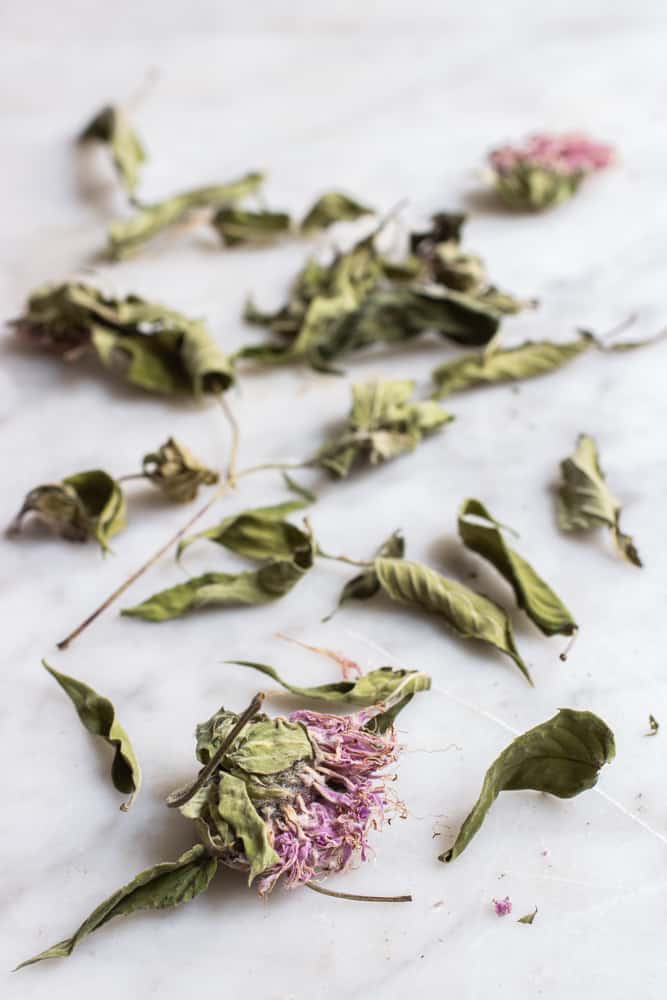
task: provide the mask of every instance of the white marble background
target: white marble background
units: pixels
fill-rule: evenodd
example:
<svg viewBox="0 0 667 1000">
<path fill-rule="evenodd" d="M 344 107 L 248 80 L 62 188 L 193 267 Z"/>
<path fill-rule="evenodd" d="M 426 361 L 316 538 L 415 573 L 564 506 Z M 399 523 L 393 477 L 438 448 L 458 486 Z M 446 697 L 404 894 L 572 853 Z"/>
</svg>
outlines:
<svg viewBox="0 0 667 1000">
<path fill-rule="evenodd" d="M 335 887 L 355 892 L 415 894 L 412 906 L 371 906 L 281 892 L 264 905 L 229 873 L 192 905 L 111 925 L 87 940 L 72 957 L 5 976 L 5 995 L 18 998 L 243 996 L 260 1000 L 413 996 L 591 998 L 660 997 L 667 983 L 664 930 L 667 877 L 667 805 L 664 791 L 667 714 L 664 376 L 666 345 L 629 355 L 585 357 L 551 379 L 452 398 L 458 421 L 414 455 L 342 484 L 323 484 L 312 522 L 324 546 L 364 556 L 396 526 L 405 529 L 410 554 L 454 575 L 480 569 L 479 585 L 510 606 L 508 588 L 456 546 L 454 513 L 464 496 L 476 495 L 521 532 L 521 550 L 563 595 L 583 626 L 569 663 L 558 662 L 561 640 L 546 640 L 517 612 L 512 618 L 537 685 L 530 689 L 508 660 L 449 637 L 439 624 L 377 602 L 347 609 L 328 625 L 318 625 L 348 573 L 326 563 L 281 603 L 258 610 L 224 610 L 157 626 L 106 615 L 66 653 L 54 643 L 184 519 L 183 510 L 165 508 L 140 489 L 132 490 L 130 523 L 110 558 L 36 533 L 2 545 L 2 669 L 3 866 L 0 946 L 3 970 L 69 934 L 100 900 L 149 863 L 173 858 L 192 843 L 186 823 L 163 808 L 163 795 L 193 773 L 192 727 L 223 703 L 240 709 L 257 687 L 257 678 L 220 662 L 235 656 L 273 662 L 298 683 L 335 679 L 335 666 L 275 639 L 276 630 L 343 650 L 369 668 L 388 663 L 428 669 L 435 683 L 400 719 L 403 756 L 398 786 L 411 814 L 376 838 L 376 860 L 337 879 Z M 129 100 L 153 67 L 158 82 L 136 107 L 135 121 L 151 152 L 143 189 L 148 198 L 266 166 L 270 204 L 300 211 L 321 189 L 337 185 L 385 209 L 407 196 L 406 219 L 416 222 L 437 209 L 471 208 L 467 243 L 482 253 L 499 285 L 543 300 L 539 312 L 507 322 L 508 336 L 566 337 L 579 324 L 603 330 L 637 310 L 637 333 L 653 333 L 666 322 L 667 12 L 661 3 L 561 2 L 540 6 L 525 2 L 249 3 L 5 2 L 0 9 L 3 222 L 0 227 L 0 313 L 15 316 L 33 285 L 95 270 L 94 279 L 119 292 L 137 291 L 206 317 L 218 341 L 229 349 L 253 336 L 238 319 L 246 292 L 277 303 L 306 251 L 300 243 L 260 252 L 224 252 L 196 237 L 115 266 L 90 263 L 120 202 L 103 156 L 83 170 L 70 141 L 87 117 L 107 99 Z M 30 486 L 96 465 L 122 475 L 171 432 L 213 463 L 223 463 L 227 435 L 217 407 L 170 404 L 4 344 L 2 351 L 0 511 L 7 522 Z M 502 796 L 469 849 L 450 867 L 436 861 L 477 795 L 485 768 L 508 740 L 507 726 L 523 731 L 561 706 L 594 709 L 615 729 L 619 754 L 601 778 L 600 789 L 567 802 L 523 792 Z M 537 129 L 576 127 L 618 144 L 621 163 L 549 217 L 519 218 L 491 209 L 475 196 L 475 170 L 490 144 Z M 242 464 L 307 455 L 347 408 L 348 381 L 283 370 L 245 377 L 230 397 L 242 427 Z M 549 486 L 582 429 L 598 437 L 603 462 L 647 565 L 640 571 L 619 562 L 604 536 L 585 541 L 557 535 Z M 84 733 L 66 699 L 38 665 L 42 655 L 112 698 L 144 764 L 145 786 L 133 810 L 124 816 L 108 779 L 109 755 Z M 350 375 L 413 376 L 426 388 L 429 371 L 449 350 L 435 341 L 398 354 L 351 360 Z M 249 481 L 223 511 L 285 498 L 275 473 Z M 181 578 L 167 558 L 131 592 L 132 602 Z M 192 571 L 234 563 L 202 548 L 188 559 Z M 514 917 L 496 919 L 490 899 L 509 894 Z M 650 711 L 664 724 L 656 739 L 644 739 Z M 513 919 L 537 906 L 540 914 L 530 928 Z"/>
</svg>

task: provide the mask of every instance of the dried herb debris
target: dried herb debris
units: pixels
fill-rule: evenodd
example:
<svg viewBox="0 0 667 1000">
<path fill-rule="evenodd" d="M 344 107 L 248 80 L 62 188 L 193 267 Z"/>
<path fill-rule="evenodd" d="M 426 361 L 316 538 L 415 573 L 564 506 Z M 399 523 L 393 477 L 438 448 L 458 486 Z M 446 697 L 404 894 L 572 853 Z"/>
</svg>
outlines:
<svg viewBox="0 0 667 1000">
<path fill-rule="evenodd" d="M 77 137 L 80 143 L 85 144 L 95 141 L 108 146 L 118 175 L 123 186 L 130 196 L 134 196 L 139 180 L 141 167 L 147 158 L 144 146 L 138 135 L 130 125 L 123 110 L 118 105 L 107 105 L 98 112 Z"/>
</svg>

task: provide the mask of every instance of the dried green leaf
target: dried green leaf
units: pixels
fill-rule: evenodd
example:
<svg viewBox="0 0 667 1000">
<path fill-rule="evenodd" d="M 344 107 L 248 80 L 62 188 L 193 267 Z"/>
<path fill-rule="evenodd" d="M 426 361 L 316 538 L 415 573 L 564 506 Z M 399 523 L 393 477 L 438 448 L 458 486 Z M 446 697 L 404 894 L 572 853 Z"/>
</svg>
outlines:
<svg viewBox="0 0 667 1000">
<path fill-rule="evenodd" d="M 330 191 L 318 198 L 307 213 L 300 225 L 302 232 L 309 234 L 325 229 L 335 223 L 346 221 L 353 221 L 364 216 L 375 214 L 374 210 L 358 202 L 341 192 L 335 191 Z"/>
<path fill-rule="evenodd" d="M 167 228 L 180 221 L 193 210 L 207 210 L 210 214 L 226 206 L 231 205 L 257 190 L 264 181 L 264 174 L 252 172 L 225 184 L 204 187 L 180 193 L 156 203 L 142 205 L 135 215 L 126 220 L 118 220 L 112 223 L 109 229 L 109 252 L 113 259 L 122 259 L 134 253 Z"/>
<path fill-rule="evenodd" d="M 21 964 L 16 968 L 21 968 L 45 959 L 69 956 L 82 939 L 114 918 L 145 910 L 157 910 L 170 908 L 189 901 L 207 889 L 217 869 L 218 860 L 207 855 L 202 845 L 196 845 L 173 862 L 159 864 L 140 873 L 129 883 L 117 891 L 100 905 L 84 922 L 72 937 L 64 940 Z"/>
<path fill-rule="evenodd" d="M 416 447 L 425 435 L 453 419 L 451 415 L 432 402 L 412 402 L 414 383 L 407 380 L 384 380 L 356 384 L 352 387 L 353 403 L 344 431 L 319 450 L 314 459 L 313 463 L 328 469 L 335 475 L 342 478 L 347 476 L 357 461 L 365 461 L 373 464 L 391 459 Z"/>
<path fill-rule="evenodd" d="M 179 503 L 189 502 L 195 498 L 201 485 L 212 485 L 218 482 L 219 476 L 217 472 L 205 466 L 182 444 L 170 437 L 156 452 L 146 454 L 143 459 L 143 474 L 166 495 L 169 500 Z"/>
<path fill-rule="evenodd" d="M 556 634 L 571 635 L 577 630 L 577 625 L 568 609 L 548 585 L 520 555 L 506 544 L 500 525 L 480 501 L 470 498 L 463 502 L 458 515 L 458 532 L 465 546 L 489 561 L 507 581 L 514 590 L 518 604 L 545 635 L 550 636 Z"/>
<path fill-rule="evenodd" d="M 374 596 L 380 591 L 380 584 L 372 564 L 369 569 L 365 569 L 361 573 L 356 575 L 344 585 L 336 608 L 322 621 L 326 622 L 331 619 L 338 609 L 348 600 L 364 600 Z M 378 549 L 374 558 L 385 557 L 403 558 L 405 549 L 405 540 L 401 531 L 397 529 Z"/>
<path fill-rule="evenodd" d="M 225 760 L 234 767 L 248 774 L 266 775 L 279 773 L 287 770 L 299 761 L 313 759 L 314 753 L 306 729 L 301 723 L 289 722 L 281 718 L 259 720 L 249 725 L 227 754 Z"/>
<path fill-rule="evenodd" d="M 504 610 L 490 600 L 458 582 L 445 577 L 425 565 L 396 558 L 377 558 L 374 565 L 381 588 L 390 599 L 438 615 L 457 634 L 463 638 L 476 639 L 493 646 L 510 657 L 519 668 L 528 681 L 532 683 L 528 668 L 517 650 L 510 621 Z"/>
<path fill-rule="evenodd" d="M 538 912 L 538 908 L 537 907 L 531 912 L 526 914 L 518 919 L 517 922 L 522 924 L 529 925 L 533 923 L 536 916 Z"/>
<path fill-rule="evenodd" d="M 118 372 L 128 381 L 147 390 L 164 394 L 187 393 L 219 393 L 230 386 L 234 377 L 233 367 L 211 337 L 202 321 L 191 319 L 176 311 L 133 295 L 120 299 L 108 296 L 90 285 L 72 282 L 56 286 L 47 285 L 38 289 L 30 296 L 25 314 L 14 323 L 21 337 L 40 348 L 58 353 L 67 360 L 75 360 L 88 349 L 93 349 L 104 366 Z"/>
<path fill-rule="evenodd" d="M 517 164 L 508 172 L 493 172 L 493 181 L 497 194 L 510 208 L 520 211 L 539 211 L 554 207 L 568 200 L 575 194 L 587 174 L 583 172 L 567 173 L 549 169 L 532 164 Z"/>
<path fill-rule="evenodd" d="M 433 396 L 438 399 L 450 394 L 473 386 L 522 380 L 551 372 L 565 365 L 595 344 L 592 334 L 581 330 L 576 341 L 560 344 L 547 341 L 527 342 L 516 347 L 507 349 L 499 348 L 495 342 L 491 343 L 485 351 L 476 352 L 443 364 L 433 370 L 432 377 L 437 386 Z"/>
<path fill-rule="evenodd" d="M 93 735 L 102 737 L 114 750 L 114 758 L 111 771 L 111 777 L 115 788 L 125 794 L 130 794 L 130 799 L 120 807 L 126 812 L 139 791 L 141 784 L 141 770 L 130 740 L 121 724 L 117 720 L 114 705 L 105 697 L 100 695 L 83 682 L 58 672 L 43 659 L 42 664 L 70 698 L 84 727 Z"/>
<path fill-rule="evenodd" d="M 246 244 L 264 244 L 290 232 L 291 226 L 290 216 L 286 213 L 280 212 L 260 211 L 254 212 L 243 210 L 233 206 L 227 206 L 218 210 L 212 220 L 212 224 L 226 245 L 231 246 Z"/>
<path fill-rule="evenodd" d="M 295 551 L 291 558 L 272 561 L 255 571 L 248 571 L 236 574 L 209 572 L 157 593 L 135 607 L 122 610 L 122 615 L 142 618 L 149 621 L 160 622 L 179 616 L 191 610 L 209 606 L 248 605 L 261 605 L 283 597 L 296 585 L 311 566 L 313 561 L 313 549 L 312 540 L 308 538 L 307 543 Z"/>
<path fill-rule="evenodd" d="M 251 885 L 255 877 L 274 865 L 280 862 L 280 858 L 269 842 L 266 824 L 257 811 L 248 794 L 245 781 L 221 770 L 218 780 L 216 810 L 221 820 L 230 826 L 234 836 L 242 842 L 244 852 L 250 863 L 248 884 Z"/>
<path fill-rule="evenodd" d="M 621 505 L 608 488 L 599 461 L 596 443 L 592 437 L 584 434 L 579 436 L 575 453 L 561 463 L 562 482 L 559 487 L 557 510 L 557 521 L 560 529 L 566 532 L 591 529 L 601 524 L 610 528 L 617 551 L 627 560 L 640 568 L 642 563 L 631 536 L 625 535 L 620 529 Z"/>
<path fill-rule="evenodd" d="M 487 770 L 478 800 L 463 824 L 452 848 L 440 855 L 440 861 L 451 861 L 462 852 L 479 829 L 490 807 L 501 792 L 507 790 L 532 790 L 549 793 L 560 798 L 570 798 L 596 785 L 600 768 L 614 758 L 615 746 L 613 733 L 602 719 L 590 712 L 561 708 L 554 717 L 520 735 L 507 747 Z"/>
<path fill-rule="evenodd" d="M 655 735 L 659 732 L 660 725 L 656 718 L 651 714 L 649 716 L 649 732 L 645 735 L 651 736 Z"/>
<path fill-rule="evenodd" d="M 95 115 L 79 136 L 78 141 L 84 143 L 95 140 L 108 145 L 112 156 L 113 162 L 123 185 L 130 195 L 134 194 L 138 184 L 140 168 L 147 158 L 144 147 L 136 132 L 131 127 L 124 113 L 118 106 L 108 105 Z"/>
<path fill-rule="evenodd" d="M 31 490 L 26 496 L 19 512 L 8 529 L 8 534 L 14 534 L 20 531 L 23 519 L 29 513 L 67 539 L 82 542 L 94 537 L 104 552 L 109 551 L 108 540 L 125 526 L 125 501 L 120 485 L 103 470 L 89 470 L 65 478 L 61 483 L 41 485 Z"/>
</svg>

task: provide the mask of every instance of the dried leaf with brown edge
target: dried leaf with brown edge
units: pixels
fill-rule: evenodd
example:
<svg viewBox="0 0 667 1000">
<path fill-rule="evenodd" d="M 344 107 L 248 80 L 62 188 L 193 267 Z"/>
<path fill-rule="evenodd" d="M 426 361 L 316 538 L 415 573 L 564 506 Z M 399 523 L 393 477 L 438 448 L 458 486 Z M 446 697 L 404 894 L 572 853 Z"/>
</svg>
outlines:
<svg viewBox="0 0 667 1000">
<path fill-rule="evenodd" d="M 227 206 L 218 210 L 212 220 L 212 226 L 219 234 L 225 245 L 234 246 L 245 244 L 266 244 L 290 232 L 291 226 L 290 216 L 283 212 L 260 211 L 254 212 L 240 209 L 234 206 Z"/>
<path fill-rule="evenodd" d="M 506 544 L 500 525 L 479 500 L 468 498 L 460 507 L 458 517 L 458 531 L 464 545 L 490 562 L 513 588 L 518 604 L 545 635 L 551 636 L 556 634 L 571 635 L 577 630 L 577 625 L 568 609 L 549 586 L 517 552 Z"/>
<path fill-rule="evenodd" d="M 141 787 L 141 770 L 128 735 L 117 719 L 114 706 L 107 698 L 99 694 L 83 682 L 55 670 L 43 659 L 41 663 L 70 698 L 83 725 L 92 735 L 102 737 L 114 750 L 111 777 L 115 788 L 125 794 L 130 794 L 129 800 L 120 807 L 123 812 L 128 810 Z"/>
<path fill-rule="evenodd" d="M 632 538 L 620 531 L 621 505 L 610 491 L 600 466 L 596 443 L 590 435 L 580 434 L 574 455 L 561 462 L 562 481 L 559 487 L 557 506 L 557 522 L 560 529 L 566 532 L 591 529 L 601 524 L 610 528 L 617 551 L 633 565 L 641 567 L 642 563 Z"/>
<path fill-rule="evenodd" d="M 108 540 L 125 527 L 126 519 L 126 509 L 124 497 L 119 483 L 102 470 L 90 470 L 64 478 L 61 483 L 40 485 L 28 493 L 18 514 L 6 532 L 11 535 L 19 532 L 24 517 L 30 512 L 66 539 L 83 542 L 92 537 L 96 539 L 105 553 L 109 551 Z"/>
<path fill-rule="evenodd" d="M 585 331 L 579 331 L 578 340 L 560 344 L 547 341 L 527 342 L 516 347 L 504 349 L 499 347 L 495 341 L 491 342 L 485 351 L 475 352 L 442 364 L 433 371 L 432 376 L 437 386 L 432 398 L 440 399 L 452 393 L 475 386 L 521 380 L 549 373 L 567 364 L 595 344 L 593 336 Z"/>
<path fill-rule="evenodd" d="M 232 205 L 246 196 L 255 192 L 264 181 L 264 174 L 257 172 L 250 172 L 228 183 L 199 188 L 177 194 L 161 201 L 141 206 L 132 218 L 113 221 L 108 231 L 110 256 L 116 260 L 130 256 L 168 227 L 180 221 L 192 210 L 207 209 L 212 213 L 227 205 Z"/>
<path fill-rule="evenodd" d="M 503 609 L 490 600 L 458 582 L 445 577 L 423 564 L 395 558 L 377 558 L 374 563 L 374 568 L 383 591 L 391 600 L 435 614 L 442 618 L 451 629 L 462 638 L 475 639 L 491 645 L 511 658 L 531 685 L 532 680 L 527 666 L 517 650 L 510 621 Z"/>
<path fill-rule="evenodd" d="M 147 158 L 145 149 L 138 135 L 130 125 L 124 113 L 118 106 L 108 105 L 98 112 L 80 134 L 78 140 L 81 144 L 96 140 L 109 146 L 115 168 L 123 185 L 130 196 L 134 195 L 139 179 L 140 168 Z"/>
<path fill-rule="evenodd" d="M 369 569 L 365 569 L 347 582 L 343 588 L 336 608 L 326 617 L 321 621 L 326 622 L 330 620 L 343 603 L 349 600 L 364 600 L 374 596 L 380 591 L 380 584 L 373 565 Z M 375 558 L 384 557 L 402 558 L 405 550 L 405 540 L 401 531 L 397 530 L 381 545 L 375 554 Z"/>
<path fill-rule="evenodd" d="M 439 860 L 449 862 L 460 854 L 479 830 L 490 807 L 501 792 L 507 790 L 531 790 L 549 793 L 560 798 L 570 798 L 595 786 L 601 768 L 615 757 L 615 745 L 613 733 L 602 719 L 590 712 L 561 708 L 555 716 L 519 736 L 507 747 L 487 770 L 478 800 L 463 824 L 452 848 L 440 855 Z"/>
<path fill-rule="evenodd" d="M 408 380 L 385 380 L 358 383 L 352 386 L 353 402 L 345 429 L 319 450 L 312 462 L 327 469 L 340 478 L 346 477 L 358 461 L 366 461 L 372 464 L 391 459 L 415 448 L 426 435 L 454 418 L 432 401 L 412 402 L 414 383 Z"/>
<path fill-rule="evenodd" d="M 189 502 L 196 498 L 200 485 L 213 485 L 219 481 L 218 473 L 204 465 L 182 444 L 171 437 L 156 451 L 146 454 L 143 459 L 143 475 L 163 492 L 169 500 L 179 503 Z"/>
<path fill-rule="evenodd" d="M 83 939 L 115 917 L 125 916 L 143 910 L 157 910 L 170 908 L 189 901 L 207 889 L 217 869 L 218 861 L 207 854 L 203 846 L 196 845 L 179 857 L 177 861 L 159 864 L 143 871 L 97 907 L 72 936 L 20 964 L 18 969 L 49 958 L 67 957 Z"/>
<path fill-rule="evenodd" d="M 307 235 L 327 228 L 335 223 L 346 221 L 354 221 L 364 216 L 375 214 L 374 210 L 360 203 L 340 191 L 330 191 L 319 197 L 310 208 L 300 225 L 301 231 Z"/>
</svg>

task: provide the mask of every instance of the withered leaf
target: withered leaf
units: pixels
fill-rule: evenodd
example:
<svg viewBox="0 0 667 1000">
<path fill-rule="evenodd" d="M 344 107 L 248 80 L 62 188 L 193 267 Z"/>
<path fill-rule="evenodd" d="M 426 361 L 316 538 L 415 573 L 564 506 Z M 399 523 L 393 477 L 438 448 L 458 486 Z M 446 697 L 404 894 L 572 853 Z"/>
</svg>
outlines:
<svg viewBox="0 0 667 1000">
<path fill-rule="evenodd" d="M 549 586 L 521 556 L 505 542 L 501 526 L 480 501 L 470 498 L 463 502 L 458 515 L 458 531 L 464 545 L 492 563 L 514 590 L 518 604 L 545 635 L 563 634 L 570 635 L 576 631 L 577 625 L 568 609 Z"/>
<path fill-rule="evenodd" d="M 569 173 L 548 169 L 531 163 L 515 164 L 510 171 L 504 172 L 494 171 L 492 176 L 495 189 L 500 199 L 511 208 L 520 211 L 539 211 L 554 207 L 570 199 L 576 192 L 587 175 L 583 172 Z"/>
<path fill-rule="evenodd" d="M 244 852 L 250 863 L 248 884 L 251 885 L 256 876 L 280 861 L 280 857 L 271 845 L 267 833 L 267 825 L 258 813 L 249 796 L 245 781 L 231 774 L 221 771 L 219 776 L 217 789 L 211 788 L 209 795 L 218 792 L 214 810 L 210 809 L 211 818 L 215 820 L 217 817 L 231 828 L 232 838 L 238 838 L 243 844 Z"/>
<path fill-rule="evenodd" d="M 318 451 L 312 462 L 329 470 L 337 477 L 345 478 L 357 462 L 364 461 L 373 464 L 391 459 L 416 447 L 426 435 L 454 418 L 432 401 L 412 402 L 414 383 L 408 380 L 386 380 L 358 383 L 352 386 L 353 404 L 344 430 Z"/>
<path fill-rule="evenodd" d="M 331 619 L 337 610 L 348 600 L 364 600 L 374 596 L 380 591 L 380 584 L 373 565 L 355 576 L 344 585 L 336 608 L 322 621 L 326 622 Z M 374 557 L 392 557 L 399 558 L 403 557 L 405 549 L 405 540 L 401 531 L 397 529 L 378 549 Z"/>
<path fill-rule="evenodd" d="M 196 498 L 200 485 L 212 485 L 218 482 L 219 476 L 217 472 L 205 466 L 182 444 L 170 437 L 157 451 L 146 454 L 143 459 L 143 474 L 166 495 L 169 500 L 179 503 L 188 502 Z"/>
<path fill-rule="evenodd" d="M 94 140 L 108 145 L 111 153 L 114 165 L 122 183 L 129 195 L 134 195 L 139 179 L 140 168 L 147 158 L 144 147 L 138 135 L 130 125 L 124 113 L 118 106 L 108 105 L 95 115 L 78 137 L 79 142 L 86 143 Z"/>
<path fill-rule="evenodd" d="M 504 610 L 490 600 L 458 582 L 445 577 L 423 564 L 395 558 L 379 558 L 373 563 L 382 591 L 393 601 L 439 615 L 455 633 L 463 638 L 476 639 L 493 646 L 510 657 L 530 683 L 532 682 L 528 668 L 517 650 L 510 621 Z"/>
<path fill-rule="evenodd" d="M 614 758 L 615 746 L 613 733 L 602 719 L 590 712 L 561 708 L 554 717 L 520 735 L 507 747 L 487 770 L 478 800 L 463 824 L 452 848 L 440 855 L 440 861 L 451 861 L 459 855 L 478 831 L 490 807 L 501 792 L 507 790 L 532 790 L 549 793 L 560 798 L 570 798 L 596 785 L 600 768 Z"/>
<path fill-rule="evenodd" d="M 596 443 L 589 435 L 583 434 L 579 436 L 574 455 L 561 462 L 562 481 L 559 487 L 557 510 L 557 521 L 560 529 L 567 532 L 590 529 L 603 524 L 611 530 L 615 546 L 620 554 L 635 566 L 641 567 L 642 563 L 632 538 L 620 530 L 621 505 L 610 491 L 600 467 Z"/>
<path fill-rule="evenodd" d="M 532 925 L 536 916 L 538 912 L 538 908 L 536 906 L 533 911 L 530 912 L 519 918 L 518 918 L 517 922 L 526 925 Z"/>
<path fill-rule="evenodd" d="M 40 485 L 28 493 L 18 514 L 8 529 L 8 534 L 14 534 L 20 531 L 24 517 L 30 513 L 68 540 L 83 542 L 94 537 L 104 552 L 109 551 L 108 540 L 126 526 L 126 507 L 123 492 L 118 482 L 102 470 L 89 470 L 65 478 L 60 483 Z"/>
<path fill-rule="evenodd" d="M 148 242 L 169 227 L 181 221 L 194 210 L 207 210 L 210 219 L 214 212 L 226 206 L 231 205 L 258 190 L 264 180 L 264 174 L 257 172 L 251 172 L 225 184 L 203 187 L 180 193 L 158 202 L 142 205 L 132 218 L 114 221 L 109 228 L 109 251 L 112 258 L 118 260 L 134 254 Z"/>
<path fill-rule="evenodd" d="M 335 223 L 345 221 L 353 221 L 364 216 L 375 214 L 374 210 L 360 203 L 340 191 L 330 191 L 319 197 L 311 207 L 302 221 L 300 227 L 303 233 L 310 234 L 325 229 Z"/>
<path fill-rule="evenodd" d="M 290 232 L 291 227 L 291 220 L 289 214 L 282 212 L 260 211 L 254 212 L 245 210 L 232 206 L 226 206 L 218 210 L 213 217 L 212 224 L 219 234 L 225 245 L 232 246 L 244 244 L 264 244 Z"/>
<path fill-rule="evenodd" d="M 208 888 L 218 865 L 216 858 L 209 856 L 202 845 L 196 845 L 179 857 L 177 861 L 159 864 L 142 872 L 97 907 L 72 936 L 20 964 L 17 969 L 46 959 L 69 956 L 77 945 L 88 935 L 116 917 L 129 915 L 142 910 L 157 910 L 170 908 L 189 901 Z"/>
<path fill-rule="evenodd" d="M 116 789 L 130 796 L 129 800 L 120 807 L 122 811 L 127 811 L 139 791 L 141 784 L 141 770 L 130 740 L 125 730 L 117 719 L 114 706 L 107 698 L 99 694 L 83 682 L 74 678 L 58 672 L 43 659 L 42 664 L 70 698 L 83 725 L 92 735 L 101 737 L 115 750 L 111 773 L 112 781 Z"/>
</svg>

